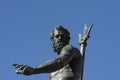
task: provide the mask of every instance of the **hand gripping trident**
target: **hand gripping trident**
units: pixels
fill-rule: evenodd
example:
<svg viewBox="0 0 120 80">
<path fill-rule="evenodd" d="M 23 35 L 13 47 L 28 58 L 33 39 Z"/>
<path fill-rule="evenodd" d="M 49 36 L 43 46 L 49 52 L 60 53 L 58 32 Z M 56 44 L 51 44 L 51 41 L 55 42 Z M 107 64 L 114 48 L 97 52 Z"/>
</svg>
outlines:
<svg viewBox="0 0 120 80">
<path fill-rule="evenodd" d="M 87 44 L 87 40 L 90 36 L 90 33 L 93 26 L 93 23 L 87 30 L 87 27 L 85 23 L 83 35 L 81 34 L 79 34 L 79 39 L 78 43 L 81 47 L 80 48 L 81 56 L 82 54 L 83 58 L 82 62 L 83 60 L 82 64 L 82 68 L 80 78 L 80 80 L 83 80 L 83 76 L 84 66 L 85 55 L 85 51 Z"/>
</svg>

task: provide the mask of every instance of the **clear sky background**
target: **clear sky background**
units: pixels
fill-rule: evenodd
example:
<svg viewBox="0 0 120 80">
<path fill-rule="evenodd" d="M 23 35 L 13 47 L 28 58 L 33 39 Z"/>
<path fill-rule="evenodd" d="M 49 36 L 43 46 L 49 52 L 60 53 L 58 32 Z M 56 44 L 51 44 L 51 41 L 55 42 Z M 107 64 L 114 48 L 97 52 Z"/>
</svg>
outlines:
<svg viewBox="0 0 120 80">
<path fill-rule="evenodd" d="M 50 38 L 49 39 L 51 30 L 55 28 L 56 26 L 61 25 L 68 29 L 71 33 L 71 39 L 70 44 L 79 48 L 79 45 L 77 44 L 78 40 L 78 34 L 83 32 L 83 28 L 84 24 L 90 25 L 94 22 L 94 26 L 91 33 L 91 37 L 88 41 L 87 49 L 86 50 L 86 54 L 84 76 L 84 80 L 120 80 L 120 35 L 120 1 L 118 0 L 73 0 L 19 0 L 0 0 L 0 80 L 47 80 L 48 76 L 48 74 L 40 74 L 36 75 L 28 76 L 19 75 L 15 74 L 15 70 L 13 66 L 12 65 L 13 63 L 26 64 L 32 66 L 36 66 L 56 57 L 57 56 L 54 52 L 52 48 Z"/>
</svg>

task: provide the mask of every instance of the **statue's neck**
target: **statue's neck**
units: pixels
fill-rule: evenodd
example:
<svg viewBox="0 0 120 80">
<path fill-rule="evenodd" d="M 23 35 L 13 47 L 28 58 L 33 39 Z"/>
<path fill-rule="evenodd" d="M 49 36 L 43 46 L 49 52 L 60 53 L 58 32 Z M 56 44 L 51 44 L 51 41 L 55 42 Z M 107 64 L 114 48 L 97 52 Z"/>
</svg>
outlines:
<svg viewBox="0 0 120 80">
<path fill-rule="evenodd" d="M 66 46 L 65 44 L 62 48 L 57 51 L 58 56 L 61 52 L 61 50 Z"/>
</svg>

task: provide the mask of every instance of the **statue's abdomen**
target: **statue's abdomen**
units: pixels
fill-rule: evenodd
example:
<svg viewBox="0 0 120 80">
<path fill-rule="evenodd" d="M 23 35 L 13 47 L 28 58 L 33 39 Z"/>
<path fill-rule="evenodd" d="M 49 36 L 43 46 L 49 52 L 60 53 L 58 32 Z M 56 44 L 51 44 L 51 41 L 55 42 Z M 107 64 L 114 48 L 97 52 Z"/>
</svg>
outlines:
<svg viewBox="0 0 120 80">
<path fill-rule="evenodd" d="M 67 66 L 66 66 L 61 69 L 50 74 L 49 79 L 50 80 L 75 80 L 75 76 L 70 67 L 69 66 L 68 64 Z"/>
</svg>

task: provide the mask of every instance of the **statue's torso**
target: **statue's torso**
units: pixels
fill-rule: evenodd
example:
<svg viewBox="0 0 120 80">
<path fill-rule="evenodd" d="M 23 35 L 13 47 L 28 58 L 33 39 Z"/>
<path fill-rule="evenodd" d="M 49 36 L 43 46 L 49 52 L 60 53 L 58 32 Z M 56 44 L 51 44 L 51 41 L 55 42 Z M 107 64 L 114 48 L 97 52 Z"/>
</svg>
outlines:
<svg viewBox="0 0 120 80">
<path fill-rule="evenodd" d="M 54 72 L 50 73 L 49 80 L 79 80 L 80 79 L 80 75 L 82 62 L 82 58 L 80 53 L 78 52 L 80 51 L 75 51 L 76 49 L 72 47 L 71 49 L 74 49 L 74 53 L 73 51 L 72 54 L 75 54 L 72 60 L 65 66 L 62 68 Z M 74 55 L 71 55 L 69 56 L 73 56 Z"/>
<path fill-rule="evenodd" d="M 80 64 L 77 64 L 77 62 L 75 64 L 77 64 L 77 66 L 76 65 L 73 65 L 74 66 L 75 71 L 73 71 L 73 69 L 70 67 L 69 63 L 68 65 L 64 66 L 63 68 L 57 71 L 51 73 L 49 77 L 49 80 L 79 80 L 80 77 L 80 66 L 79 66 Z M 79 62 L 79 61 L 78 61 Z"/>
<path fill-rule="evenodd" d="M 68 80 L 69 77 L 69 80 L 74 80 L 73 77 L 74 79 L 74 75 L 70 67 L 69 66 L 68 64 L 67 66 L 66 66 L 59 70 L 51 73 L 50 75 L 50 79 L 48 80 Z"/>
</svg>

